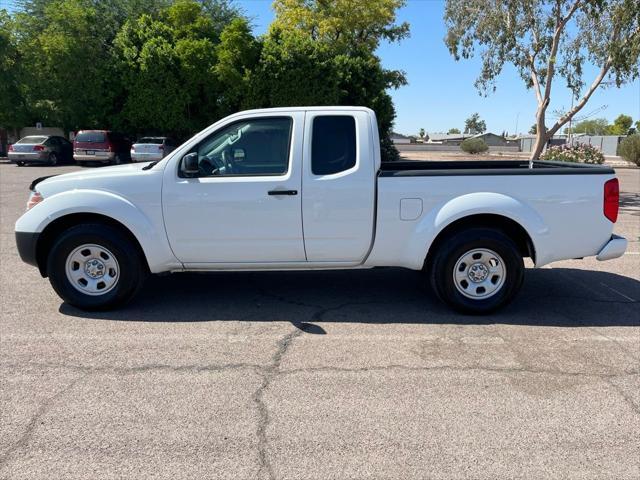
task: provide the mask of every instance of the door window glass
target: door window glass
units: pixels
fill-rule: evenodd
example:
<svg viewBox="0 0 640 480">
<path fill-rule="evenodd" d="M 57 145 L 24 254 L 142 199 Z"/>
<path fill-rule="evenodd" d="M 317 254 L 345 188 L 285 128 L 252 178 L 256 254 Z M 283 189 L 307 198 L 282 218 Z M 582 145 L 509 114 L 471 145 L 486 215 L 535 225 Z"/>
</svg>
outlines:
<svg viewBox="0 0 640 480">
<path fill-rule="evenodd" d="M 356 140 L 355 119 L 351 116 L 316 116 L 313 121 L 312 142 L 312 156 L 311 161 L 312 173 L 316 175 L 324 175 L 333 174 L 347 170 L 355 166 L 356 162 Z"/>
<path fill-rule="evenodd" d="M 292 121 L 290 117 L 271 118 L 258 118 L 240 121 L 232 124 L 216 132 L 199 144 L 197 148 L 200 176 L 227 176 L 250 175 L 256 176 L 273 175 L 284 175 L 288 170 Z"/>
</svg>

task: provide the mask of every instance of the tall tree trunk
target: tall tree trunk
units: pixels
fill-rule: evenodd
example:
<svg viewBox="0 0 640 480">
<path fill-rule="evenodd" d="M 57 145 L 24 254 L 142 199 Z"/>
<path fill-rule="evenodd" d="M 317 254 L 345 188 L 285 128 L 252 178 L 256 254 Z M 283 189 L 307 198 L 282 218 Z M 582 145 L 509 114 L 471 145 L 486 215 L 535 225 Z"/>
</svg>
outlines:
<svg viewBox="0 0 640 480">
<path fill-rule="evenodd" d="M 530 160 L 537 160 L 540 156 L 544 149 L 547 142 L 549 138 L 549 135 L 546 129 L 545 122 L 546 106 L 548 103 L 548 101 L 544 101 L 542 105 L 539 106 L 536 116 L 536 141 L 533 149 L 530 156 Z"/>
</svg>

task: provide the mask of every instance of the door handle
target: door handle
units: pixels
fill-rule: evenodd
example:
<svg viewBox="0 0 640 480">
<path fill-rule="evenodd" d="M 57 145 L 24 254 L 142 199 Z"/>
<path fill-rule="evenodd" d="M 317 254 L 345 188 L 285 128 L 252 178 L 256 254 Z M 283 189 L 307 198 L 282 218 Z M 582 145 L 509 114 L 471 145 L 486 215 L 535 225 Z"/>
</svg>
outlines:
<svg viewBox="0 0 640 480">
<path fill-rule="evenodd" d="M 277 195 L 282 195 L 293 196 L 298 194 L 298 190 L 272 190 L 268 192 L 268 195 L 272 196 Z"/>
</svg>

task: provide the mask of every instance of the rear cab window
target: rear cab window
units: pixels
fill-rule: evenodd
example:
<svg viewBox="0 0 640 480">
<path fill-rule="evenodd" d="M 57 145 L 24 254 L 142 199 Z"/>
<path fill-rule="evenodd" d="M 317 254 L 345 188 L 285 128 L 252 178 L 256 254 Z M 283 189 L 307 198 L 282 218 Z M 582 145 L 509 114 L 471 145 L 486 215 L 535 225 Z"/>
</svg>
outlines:
<svg viewBox="0 0 640 480">
<path fill-rule="evenodd" d="M 356 166 L 356 126 L 354 117 L 346 115 L 329 115 L 325 116 L 317 116 L 313 119 L 312 138 L 311 168 L 314 175 L 330 175 L 348 170 Z"/>
</svg>

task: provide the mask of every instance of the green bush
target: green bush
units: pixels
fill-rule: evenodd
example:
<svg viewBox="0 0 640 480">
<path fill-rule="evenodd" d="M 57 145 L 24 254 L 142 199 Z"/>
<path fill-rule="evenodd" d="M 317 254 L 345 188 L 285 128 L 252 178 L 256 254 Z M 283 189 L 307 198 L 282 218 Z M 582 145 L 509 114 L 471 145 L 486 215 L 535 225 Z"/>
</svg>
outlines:
<svg viewBox="0 0 640 480">
<path fill-rule="evenodd" d="M 487 151 L 489 147 L 488 146 L 485 141 L 479 138 L 468 138 L 461 143 L 460 148 L 465 152 L 472 154 L 482 153 Z"/>
<path fill-rule="evenodd" d="M 604 163 L 605 158 L 600 150 L 590 145 L 582 144 L 578 144 L 572 146 L 566 145 L 551 147 L 546 150 L 541 156 L 541 160 L 545 160 L 569 162 L 599 164 Z"/>
<path fill-rule="evenodd" d="M 624 159 L 633 163 L 640 166 L 640 134 L 635 134 L 629 136 L 622 141 L 619 146 L 618 152 Z"/>
</svg>

